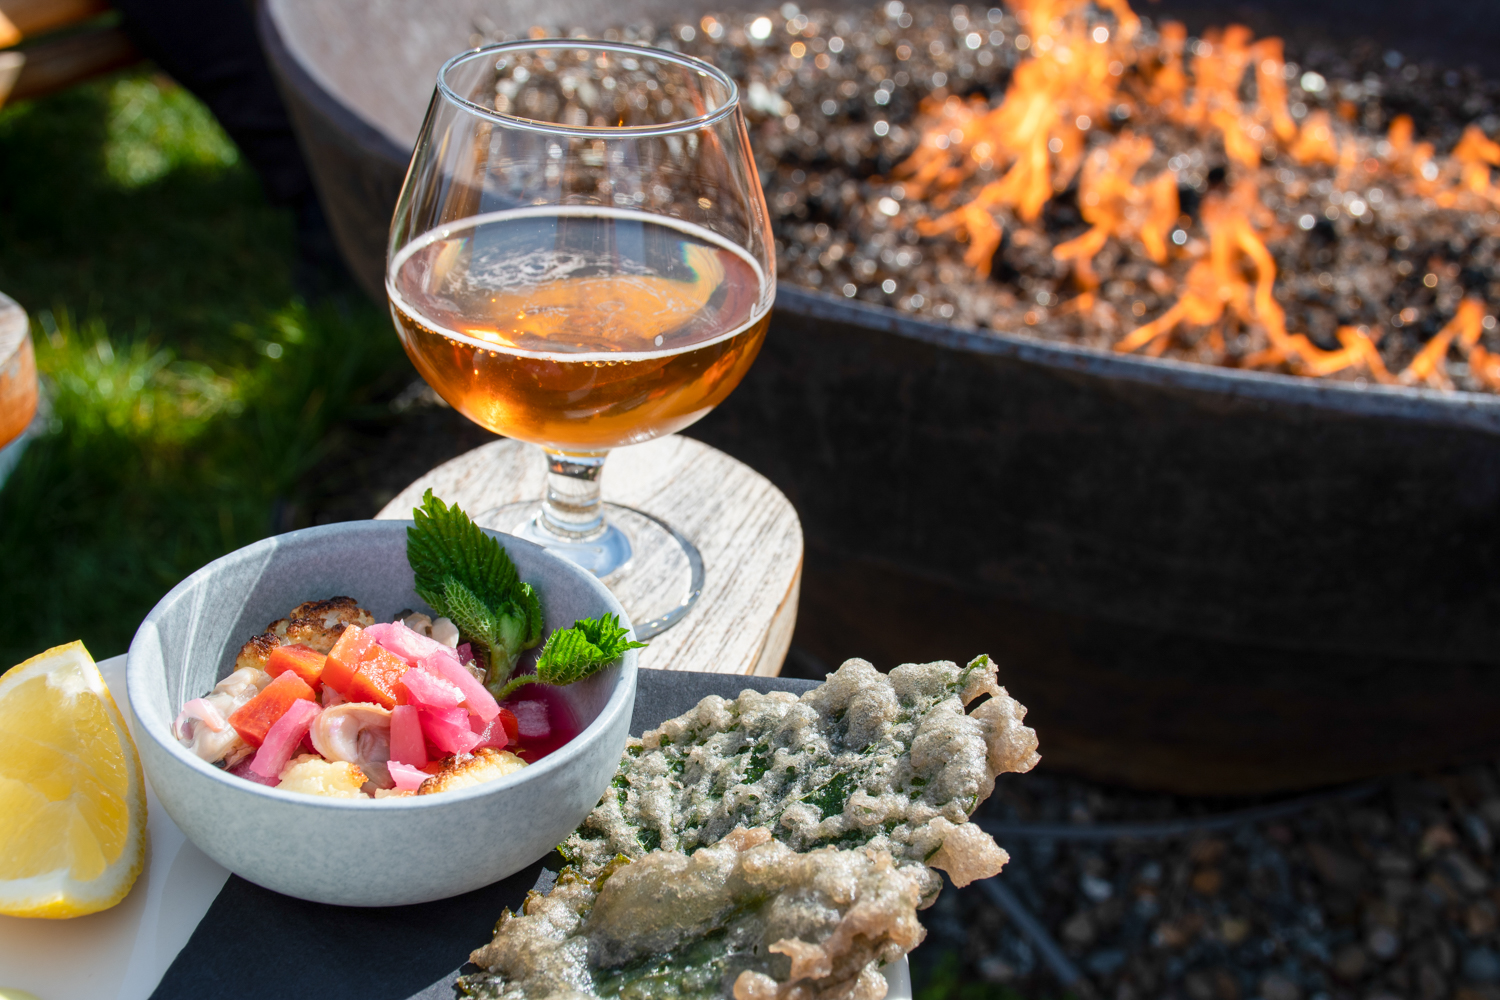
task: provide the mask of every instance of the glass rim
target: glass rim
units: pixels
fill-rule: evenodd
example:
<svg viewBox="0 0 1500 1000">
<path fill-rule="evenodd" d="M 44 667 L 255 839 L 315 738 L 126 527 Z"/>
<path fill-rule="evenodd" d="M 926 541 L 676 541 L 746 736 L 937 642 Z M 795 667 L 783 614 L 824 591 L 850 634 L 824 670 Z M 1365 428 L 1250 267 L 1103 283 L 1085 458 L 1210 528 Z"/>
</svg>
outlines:
<svg viewBox="0 0 1500 1000">
<path fill-rule="evenodd" d="M 639 44 L 586 39 L 546 38 L 500 42 L 468 50 L 452 57 L 444 63 L 437 75 L 437 89 L 443 98 L 471 113 L 507 127 L 540 133 L 586 138 L 604 138 L 612 136 L 648 137 L 669 135 L 695 131 L 730 116 L 739 107 L 739 89 L 734 80 L 716 66 L 696 57 Z M 456 93 L 450 86 L 447 79 L 450 71 L 475 59 L 493 56 L 498 53 L 541 50 L 564 49 L 620 53 L 667 62 L 712 78 L 726 88 L 727 97 L 723 104 L 706 114 L 661 124 L 625 126 L 574 126 L 517 116 L 487 108 Z"/>
</svg>

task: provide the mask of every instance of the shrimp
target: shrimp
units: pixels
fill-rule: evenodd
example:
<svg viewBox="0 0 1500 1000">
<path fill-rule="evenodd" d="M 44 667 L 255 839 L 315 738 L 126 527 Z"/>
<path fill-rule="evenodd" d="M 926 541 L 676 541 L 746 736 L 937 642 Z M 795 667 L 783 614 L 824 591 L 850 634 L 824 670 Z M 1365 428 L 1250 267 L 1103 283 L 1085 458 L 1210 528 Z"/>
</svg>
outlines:
<svg viewBox="0 0 1500 1000">
<path fill-rule="evenodd" d="M 364 702 L 350 702 L 326 708 L 312 723 L 310 736 L 315 749 L 327 760 L 348 762 L 357 766 L 376 788 L 390 788 L 394 785 L 386 765 L 390 758 L 390 711 L 378 705 Z"/>
<path fill-rule="evenodd" d="M 259 669 L 248 667 L 236 670 L 217 684 L 208 696 L 186 702 L 173 725 L 173 734 L 199 758 L 212 763 L 224 760 L 229 767 L 251 749 L 227 721 L 234 712 L 253 698 L 270 683 L 271 677 Z"/>
</svg>

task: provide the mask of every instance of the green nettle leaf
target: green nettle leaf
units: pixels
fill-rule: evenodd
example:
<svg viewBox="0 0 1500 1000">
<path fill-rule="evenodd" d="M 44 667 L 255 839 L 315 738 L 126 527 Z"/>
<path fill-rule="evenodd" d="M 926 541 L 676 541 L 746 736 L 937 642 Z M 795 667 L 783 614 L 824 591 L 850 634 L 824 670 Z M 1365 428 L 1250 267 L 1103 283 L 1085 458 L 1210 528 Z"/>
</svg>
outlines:
<svg viewBox="0 0 1500 1000">
<path fill-rule="evenodd" d="M 591 665 L 602 661 L 603 653 L 598 646 L 590 642 L 582 629 L 576 627 L 572 629 L 554 631 L 543 648 L 537 663 L 537 676 L 548 683 L 559 684 L 569 684 L 586 676 Z"/>
<path fill-rule="evenodd" d="M 504 687 L 523 651 L 540 642 L 541 622 L 540 604 L 533 587 L 521 581 L 514 564 L 499 542 L 479 528 L 457 505 L 447 506 L 428 489 L 421 506 L 413 510 L 414 526 L 408 529 L 408 560 L 414 573 L 416 593 L 435 610 L 454 622 L 462 637 L 487 651 L 487 684 L 493 692 Z"/>
<path fill-rule="evenodd" d="M 520 602 L 525 610 L 527 625 L 525 648 L 532 648 L 540 642 L 544 622 L 539 597 L 529 583 L 522 583 L 520 588 L 521 594 Z"/>
<path fill-rule="evenodd" d="M 499 700 L 526 683 L 570 684 L 585 678 L 617 661 L 627 650 L 647 645 L 627 638 L 628 629 L 620 626 L 616 615 L 575 621 L 573 628 L 553 631 L 539 655 L 535 674 L 510 678 L 522 653 L 541 642 L 544 620 L 539 596 L 531 585 L 520 580 L 515 566 L 499 542 L 479 528 L 460 507 L 447 505 L 429 489 L 413 512 L 414 526 L 408 529 L 408 560 L 414 573 L 416 593 L 434 609 L 454 622 L 463 638 L 485 650 L 487 663 L 486 685 Z"/>
<path fill-rule="evenodd" d="M 513 563 L 499 542 L 479 528 L 457 505 L 447 506 L 429 490 L 424 495 L 422 506 L 413 510 L 414 525 L 408 532 L 408 560 L 415 573 L 418 594 L 428 601 L 426 591 L 436 591 L 445 578 L 460 580 L 489 606 L 494 607 L 517 600 L 523 586 Z"/>
<path fill-rule="evenodd" d="M 606 615 L 599 619 L 576 620 L 572 628 L 555 630 L 548 638 L 538 657 L 535 674 L 520 676 L 509 682 L 496 696 L 500 698 L 526 683 L 570 684 L 592 675 L 613 663 L 629 649 L 645 647 L 645 643 L 627 639 L 628 629 L 619 626 L 617 615 Z"/>
</svg>

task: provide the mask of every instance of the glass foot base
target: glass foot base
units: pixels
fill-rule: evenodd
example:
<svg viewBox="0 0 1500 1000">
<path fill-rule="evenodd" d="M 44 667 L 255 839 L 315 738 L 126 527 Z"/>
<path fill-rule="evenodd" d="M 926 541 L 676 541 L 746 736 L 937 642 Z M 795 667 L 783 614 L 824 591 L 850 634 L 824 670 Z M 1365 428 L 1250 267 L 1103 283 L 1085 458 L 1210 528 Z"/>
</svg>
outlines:
<svg viewBox="0 0 1500 1000">
<path fill-rule="evenodd" d="M 636 509 L 605 502 L 606 529 L 599 537 L 582 542 L 559 536 L 543 528 L 538 520 L 542 504 L 539 500 L 510 504 L 485 511 L 475 519 L 480 526 L 504 532 L 534 542 L 596 574 L 621 603 L 633 625 L 636 637 L 643 640 L 662 632 L 681 619 L 701 595 L 704 576 L 701 556 L 693 544 L 659 519 Z"/>
</svg>

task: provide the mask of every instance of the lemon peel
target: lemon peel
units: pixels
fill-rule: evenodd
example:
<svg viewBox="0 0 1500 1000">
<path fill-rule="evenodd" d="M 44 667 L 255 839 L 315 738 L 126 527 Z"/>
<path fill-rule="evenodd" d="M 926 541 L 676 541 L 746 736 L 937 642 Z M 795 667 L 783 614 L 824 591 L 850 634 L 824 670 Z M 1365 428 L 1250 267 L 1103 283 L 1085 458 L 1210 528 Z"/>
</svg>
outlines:
<svg viewBox="0 0 1500 1000">
<path fill-rule="evenodd" d="M 124 719 L 96 665 L 80 641 L 49 649 L 0 675 L 0 915 L 56 919 L 75 917 L 109 908 L 124 899 L 144 866 L 146 805 L 141 764 Z"/>
</svg>

